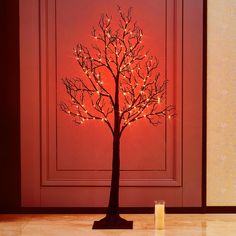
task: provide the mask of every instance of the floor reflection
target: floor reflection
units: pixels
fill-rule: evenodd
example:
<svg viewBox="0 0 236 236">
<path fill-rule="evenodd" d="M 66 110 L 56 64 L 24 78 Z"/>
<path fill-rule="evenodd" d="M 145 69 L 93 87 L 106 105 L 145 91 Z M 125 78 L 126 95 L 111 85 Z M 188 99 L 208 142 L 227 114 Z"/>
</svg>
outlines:
<svg viewBox="0 0 236 236">
<path fill-rule="evenodd" d="M 150 214 L 125 215 L 124 217 L 128 220 L 134 220 L 134 230 L 92 230 L 91 228 L 94 220 L 101 218 L 103 215 L 63 215 L 0 215 L 0 236 L 54 236 L 52 235 L 61 236 L 73 235 L 80 236 L 88 236 L 92 235 L 101 236 L 111 235 L 118 236 L 194 236 L 216 236 L 220 235 L 227 236 L 236 236 L 236 214 L 215 214 L 203 215 L 197 214 L 193 215 L 187 214 L 166 214 L 165 230 L 154 230 L 154 216 Z"/>
</svg>

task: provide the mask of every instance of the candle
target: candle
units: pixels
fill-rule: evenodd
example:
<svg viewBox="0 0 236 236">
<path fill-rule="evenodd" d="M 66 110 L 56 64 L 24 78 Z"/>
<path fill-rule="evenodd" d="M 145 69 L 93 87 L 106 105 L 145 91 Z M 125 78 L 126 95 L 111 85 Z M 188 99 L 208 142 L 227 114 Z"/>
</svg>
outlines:
<svg viewBox="0 0 236 236">
<path fill-rule="evenodd" d="M 155 201 L 155 229 L 164 229 L 165 207 L 165 202 L 163 201 Z"/>
</svg>

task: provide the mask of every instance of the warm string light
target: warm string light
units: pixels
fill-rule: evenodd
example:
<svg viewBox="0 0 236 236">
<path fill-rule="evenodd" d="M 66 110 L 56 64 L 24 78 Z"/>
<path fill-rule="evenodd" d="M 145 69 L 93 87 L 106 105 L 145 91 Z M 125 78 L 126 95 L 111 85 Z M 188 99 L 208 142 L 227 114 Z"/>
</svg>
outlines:
<svg viewBox="0 0 236 236">
<path fill-rule="evenodd" d="M 141 44 L 143 35 L 142 30 L 138 28 L 131 30 L 129 23 L 132 21 L 128 18 L 125 22 L 126 14 L 119 11 L 122 15 L 123 25 L 120 31 L 114 31 L 109 27 L 111 19 L 106 17 L 101 19 L 103 23 L 101 26 L 102 32 L 96 33 L 95 29 L 92 36 L 96 39 L 106 42 L 102 50 L 98 49 L 98 55 L 94 58 L 89 55 L 91 55 L 87 48 L 79 45 L 74 51 L 76 59 L 89 79 L 83 81 L 80 79 L 78 83 L 80 82 L 79 86 L 75 84 L 79 89 L 78 93 L 82 92 L 82 97 L 86 93 L 86 98 L 95 94 L 95 96 L 91 99 L 94 109 L 101 113 L 101 117 L 92 116 L 90 112 L 84 108 L 84 104 L 76 105 L 77 112 L 64 109 L 64 111 L 73 116 L 79 116 L 78 122 L 80 118 L 82 124 L 87 120 L 98 120 L 109 122 L 105 116 L 114 113 L 114 108 L 113 97 L 105 90 L 107 89 L 103 84 L 101 77 L 102 73 L 97 73 L 97 67 L 102 66 L 113 69 L 117 66 L 119 76 L 125 78 L 120 80 L 119 88 L 124 97 L 123 100 L 124 104 L 120 106 L 119 114 L 123 121 L 123 126 L 131 125 L 132 122 L 146 117 L 153 124 L 159 124 L 153 117 L 154 115 L 160 113 L 152 113 L 153 109 L 163 108 L 154 104 L 156 103 L 160 104 L 162 100 L 154 94 L 154 96 L 150 97 L 155 91 L 159 91 L 158 85 L 156 82 L 150 81 L 151 73 L 156 65 L 149 53 L 149 51 L 141 51 L 142 46 L 137 44 Z M 167 119 L 171 119 L 173 115 L 165 108 L 167 110 L 163 110 L 162 114 L 166 115 Z M 95 90 L 86 84 L 90 81 L 94 87 L 96 85 Z M 106 108 L 107 104 L 112 104 L 112 111 Z M 121 56 L 123 65 L 119 65 L 120 61 L 117 57 Z M 141 69 L 143 66 L 147 71 L 146 76 Z M 72 106 L 79 102 L 75 101 L 71 98 Z M 105 101 L 105 105 L 99 102 L 101 99 Z M 111 99 L 111 102 L 106 103 L 106 99 Z M 108 40 L 107 37 L 114 39 L 114 41 Z M 139 100 L 136 102 L 134 97 L 138 97 Z M 119 35 L 113 34 L 113 32 L 118 32 Z M 143 62 L 138 60 L 143 60 L 146 64 L 142 64 Z M 145 61 L 143 57 L 148 57 Z M 157 80 L 156 77 L 152 80 Z M 137 107 L 133 104 L 136 103 Z M 71 82 L 69 85 L 73 85 Z"/>
</svg>

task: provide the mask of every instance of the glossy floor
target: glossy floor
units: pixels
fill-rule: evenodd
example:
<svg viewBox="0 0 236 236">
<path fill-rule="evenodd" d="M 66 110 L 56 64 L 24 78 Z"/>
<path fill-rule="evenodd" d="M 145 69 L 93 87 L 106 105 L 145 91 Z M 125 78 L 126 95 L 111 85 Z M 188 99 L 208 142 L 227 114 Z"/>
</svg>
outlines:
<svg viewBox="0 0 236 236">
<path fill-rule="evenodd" d="M 52 215 L 26 215 L 28 214 L 20 215 L 13 215 L 0 215 L 0 236 L 35 236 L 39 235 L 52 236 L 56 235 L 57 236 L 81 236 L 98 235 L 103 236 L 110 235 L 125 236 L 123 235 L 148 236 L 216 236 L 220 235 L 227 236 L 236 236 L 236 214 L 208 214 L 204 215 L 196 214 L 167 214 L 165 224 L 166 225 L 164 230 L 154 230 L 154 216 L 151 214 L 137 214 L 123 215 L 124 218 L 134 221 L 134 230 L 92 230 L 91 228 L 94 220 L 100 219 L 103 215 L 90 215 L 74 214 L 68 215 L 64 214 Z"/>
</svg>

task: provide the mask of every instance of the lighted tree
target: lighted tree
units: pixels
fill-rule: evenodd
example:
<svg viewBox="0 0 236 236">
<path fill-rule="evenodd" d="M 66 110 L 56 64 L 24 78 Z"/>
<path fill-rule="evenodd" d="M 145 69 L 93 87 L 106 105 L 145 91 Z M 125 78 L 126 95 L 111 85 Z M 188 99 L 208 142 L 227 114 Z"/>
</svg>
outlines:
<svg viewBox="0 0 236 236">
<path fill-rule="evenodd" d="M 111 183 L 109 203 L 106 217 L 99 222 L 106 224 L 121 224 L 127 222 L 119 216 L 119 196 L 120 162 L 120 140 L 125 129 L 133 123 L 142 120 L 146 120 L 155 126 L 160 124 L 161 118 L 165 117 L 172 118 L 174 109 L 173 105 L 166 105 L 166 95 L 167 81 L 160 82 L 160 74 L 157 70 L 158 66 L 158 62 L 157 58 L 150 55 L 149 51 L 144 51 L 144 47 L 142 43 L 143 35 L 143 30 L 132 20 L 131 7 L 127 12 L 123 12 L 118 6 L 119 19 L 119 23 L 112 25 L 112 17 L 106 14 L 102 15 L 99 21 L 98 29 L 93 28 L 92 35 L 96 43 L 92 45 L 91 49 L 79 43 L 74 50 L 74 54 L 77 61 L 83 72 L 83 76 L 76 78 L 64 78 L 63 82 L 66 88 L 66 92 L 70 97 L 70 103 L 60 103 L 61 109 L 68 114 L 73 117 L 76 124 L 82 125 L 86 122 L 92 120 L 99 121 L 107 125 L 113 137 L 112 179 Z"/>
</svg>

